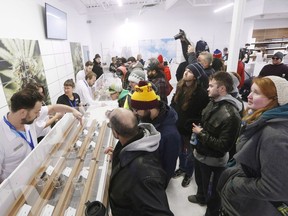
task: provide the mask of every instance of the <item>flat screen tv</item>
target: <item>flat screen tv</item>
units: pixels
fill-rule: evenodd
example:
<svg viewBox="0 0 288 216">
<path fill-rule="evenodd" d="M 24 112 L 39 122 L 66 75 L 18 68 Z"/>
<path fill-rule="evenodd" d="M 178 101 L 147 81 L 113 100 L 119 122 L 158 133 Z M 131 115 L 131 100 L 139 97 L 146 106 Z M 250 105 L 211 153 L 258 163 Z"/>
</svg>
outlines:
<svg viewBox="0 0 288 216">
<path fill-rule="evenodd" d="M 67 14 L 64 12 L 46 3 L 45 4 L 45 12 L 46 26 L 46 38 L 51 39 L 58 39 L 63 40 L 67 39 Z"/>
</svg>

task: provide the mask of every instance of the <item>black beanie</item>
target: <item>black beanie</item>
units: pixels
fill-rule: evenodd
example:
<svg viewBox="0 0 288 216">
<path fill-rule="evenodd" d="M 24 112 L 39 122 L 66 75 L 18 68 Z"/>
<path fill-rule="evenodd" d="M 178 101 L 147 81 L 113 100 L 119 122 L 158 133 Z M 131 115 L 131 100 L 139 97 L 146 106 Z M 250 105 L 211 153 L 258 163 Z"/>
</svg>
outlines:
<svg viewBox="0 0 288 216">
<path fill-rule="evenodd" d="M 190 64 L 185 68 L 188 68 L 193 74 L 197 80 L 204 88 L 208 87 L 208 76 L 207 76 L 203 67 L 200 63 L 192 63 L 194 64 Z"/>
<path fill-rule="evenodd" d="M 190 64 L 185 68 L 187 68 L 192 72 L 195 77 L 195 78 L 199 80 L 203 75 L 206 75 L 204 69 L 200 63 L 192 63 L 194 64 Z"/>
</svg>

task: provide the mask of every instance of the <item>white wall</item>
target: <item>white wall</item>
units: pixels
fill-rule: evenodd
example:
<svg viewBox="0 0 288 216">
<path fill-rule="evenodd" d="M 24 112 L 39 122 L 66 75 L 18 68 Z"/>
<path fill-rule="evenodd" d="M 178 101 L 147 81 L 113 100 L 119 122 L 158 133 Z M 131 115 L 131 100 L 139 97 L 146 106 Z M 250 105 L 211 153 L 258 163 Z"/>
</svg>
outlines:
<svg viewBox="0 0 288 216">
<path fill-rule="evenodd" d="M 48 88 L 52 103 L 55 103 L 59 95 L 63 94 L 63 82 L 69 78 L 74 78 L 74 74 L 72 64 L 72 60 L 70 50 L 70 42 L 77 42 L 87 46 L 92 47 L 90 27 L 86 23 L 88 17 L 79 15 L 77 11 L 69 7 L 69 5 L 64 5 L 55 0 L 1 0 L 0 15 L 1 24 L 0 33 L 0 38 L 15 38 L 31 40 L 38 40 L 40 48 L 46 76 Z M 45 36 L 44 19 L 44 10 L 45 2 L 54 6 L 67 13 L 68 26 L 67 28 L 68 40 L 47 40 Z M 0 116 L 6 113 L 9 109 L 6 102 L 1 82 L 0 84 Z"/>
<path fill-rule="evenodd" d="M 199 40 L 202 39 L 206 40 L 210 47 L 210 50 L 213 51 L 217 48 L 221 50 L 226 46 L 228 46 L 230 33 L 231 21 L 231 11 L 217 14 L 213 14 L 213 8 L 211 7 L 199 8 L 201 7 L 194 8 L 185 1 L 181 1 L 178 5 L 178 1 L 173 7 L 166 11 L 164 10 L 160 10 L 156 7 L 145 11 L 140 16 L 138 11 L 133 13 L 123 13 L 111 15 L 106 15 L 100 14 L 88 18 L 93 22 L 90 24 L 93 40 L 93 48 L 95 52 L 104 55 L 108 52 L 113 55 L 120 55 L 122 46 L 128 46 L 132 47 L 133 55 L 136 56 L 139 51 L 138 48 L 138 40 L 158 39 L 165 38 L 171 38 L 179 32 L 179 28 L 183 29 L 190 40 L 195 43 Z M 125 18 L 128 18 L 130 23 L 135 25 L 125 30 L 120 28 L 125 22 Z"/>
<path fill-rule="evenodd" d="M 221 50 L 229 45 L 231 27 L 232 13 L 232 8 L 216 14 L 212 12 L 216 7 L 194 7 L 186 1 L 182 1 L 178 0 L 171 8 L 165 11 L 160 7 L 149 8 L 139 15 L 138 11 L 133 13 L 129 12 L 114 12 L 114 14 L 97 14 L 88 18 L 93 22 L 90 24 L 93 40 L 93 48 L 94 54 L 98 53 L 102 54 L 102 62 L 110 61 L 110 56 L 117 55 L 121 55 L 121 50 L 123 46 L 131 46 L 134 57 L 139 52 L 138 47 L 138 40 L 156 39 L 165 38 L 171 38 L 181 29 L 185 30 L 189 39 L 194 42 L 203 39 L 207 41 L 212 52 L 217 48 Z M 241 46 L 248 42 L 253 42 L 252 37 L 253 29 L 264 28 L 283 28 L 288 27 L 288 19 L 259 20 L 260 15 L 267 12 L 267 8 L 271 8 L 273 12 L 277 11 L 280 7 L 282 12 L 287 11 L 286 0 L 275 0 L 277 5 L 273 10 L 272 6 L 274 5 L 273 1 L 265 0 L 256 0 L 254 1 L 247 1 L 245 13 L 245 17 L 241 34 L 237 40 Z M 134 27 L 130 27 L 125 31 L 119 27 L 124 24 L 127 17 L 130 23 L 134 24 Z M 177 42 L 177 60 L 181 61 L 182 52 L 181 51 L 180 42 Z"/>
</svg>

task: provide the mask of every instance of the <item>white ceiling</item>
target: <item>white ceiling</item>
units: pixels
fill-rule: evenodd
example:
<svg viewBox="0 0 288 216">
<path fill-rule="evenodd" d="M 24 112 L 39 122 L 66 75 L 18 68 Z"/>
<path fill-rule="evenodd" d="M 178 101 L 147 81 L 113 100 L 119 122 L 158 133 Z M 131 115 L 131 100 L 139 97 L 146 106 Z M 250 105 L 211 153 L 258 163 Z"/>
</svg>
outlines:
<svg viewBox="0 0 288 216">
<path fill-rule="evenodd" d="M 137 13 L 140 15 L 146 11 L 153 9 L 162 10 L 166 10 L 173 9 L 173 6 L 181 7 L 191 7 L 191 9 L 204 10 L 208 7 L 214 7 L 216 8 L 224 5 L 228 3 L 234 2 L 234 0 L 122 0 L 122 7 L 119 7 L 118 2 L 120 0 L 57 0 L 60 2 L 71 6 L 78 11 L 79 14 L 86 15 L 91 17 L 95 15 L 104 14 L 130 13 Z M 261 12 L 254 14 L 248 17 L 255 19 L 279 19 L 288 18 L 288 0 L 247 0 L 247 5 L 251 4 L 251 5 L 255 4 L 261 7 L 261 4 L 265 6 Z M 253 11 L 257 11 L 258 8 L 254 8 Z M 273 6 L 275 8 L 273 11 Z"/>
<path fill-rule="evenodd" d="M 120 13 L 124 11 L 127 12 L 137 12 L 141 13 L 141 11 L 147 10 L 155 8 L 162 10 L 167 10 L 176 4 L 179 5 L 187 5 L 187 3 L 192 7 L 202 7 L 216 5 L 223 5 L 227 3 L 233 2 L 233 0 L 122 0 L 122 8 L 118 4 L 119 0 L 57 0 L 60 2 L 71 5 L 73 7 L 81 14 L 92 15 L 96 13 L 98 14 L 101 13 L 107 14 L 112 13 Z"/>
</svg>

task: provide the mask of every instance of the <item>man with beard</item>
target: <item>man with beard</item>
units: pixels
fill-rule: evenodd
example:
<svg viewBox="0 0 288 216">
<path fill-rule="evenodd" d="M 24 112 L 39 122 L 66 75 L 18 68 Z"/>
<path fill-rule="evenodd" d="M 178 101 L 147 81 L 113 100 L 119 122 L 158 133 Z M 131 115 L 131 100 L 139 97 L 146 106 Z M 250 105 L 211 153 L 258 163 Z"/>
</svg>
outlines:
<svg viewBox="0 0 288 216">
<path fill-rule="evenodd" d="M 176 126 L 176 122 L 178 118 L 177 114 L 174 109 L 162 101 L 159 101 L 157 96 L 152 88 L 151 84 L 144 81 L 140 81 L 134 92 L 131 97 L 131 107 L 135 114 L 137 115 L 141 122 L 148 123 L 152 123 L 155 128 L 160 132 L 161 138 L 158 150 L 160 161 L 164 170 L 167 172 L 168 182 L 173 175 L 176 167 L 176 162 L 179 154 L 180 148 L 181 138 Z"/>
<path fill-rule="evenodd" d="M 75 93 L 77 93 L 79 95 L 83 106 L 90 105 L 98 104 L 99 103 L 94 101 L 94 97 L 92 87 L 95 84 L 96 80 L 96 74 L 92 72 L 90 72 L 86 74 L 85 79 L 86 80 L 79 80 L 76 84 Z"/>
<path fill-rule="evenodd" d="M 55 105 L 42 106 L 43 96 L 37 91 L 27 88 L 26 88 L 12 95 L 11 100 L 11 112 L 9 112 L 0 120 L 0 183 L 10 175 L 23 160 L 34 148 L 38 144 L 37 139 L 38 135 L 43 131 L 36 130 L 35 123 L 38 117 L 44 115 L 48 115 L 57 112 L 65 113 L 68 112 L 72 112 L 75 117 L 81 121 L 82 117 L 82 114 L 74 108 L 64 105 L 57 104 Z"/>
<path fill-rule="evenodd" d="M 159 59 L 154 58 L 150 58 L 152 59 L 149 59 L 149 63 L 147 69 L 147 73 L 148 79 L 150 82 L 154 84 L 157 89 L 157 90 L 156 94 L 160 96 L 160 100 L 166 103 L 168 103 L 167 96 L 170 92 L 169 87 L 166 80 L 164 73 L 158 60 Z"/>
</svg>

